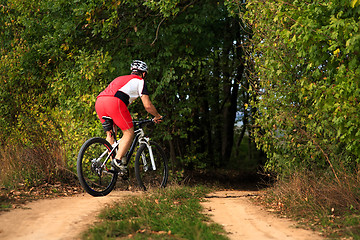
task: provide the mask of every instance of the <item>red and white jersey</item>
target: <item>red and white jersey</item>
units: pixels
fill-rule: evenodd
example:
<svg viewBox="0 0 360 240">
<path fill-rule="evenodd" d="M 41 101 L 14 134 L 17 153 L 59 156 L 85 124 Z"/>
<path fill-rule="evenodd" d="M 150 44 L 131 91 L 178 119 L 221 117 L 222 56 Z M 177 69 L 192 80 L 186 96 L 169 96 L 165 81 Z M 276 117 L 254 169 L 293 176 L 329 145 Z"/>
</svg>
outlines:
<svg viewBox="0 0 360 240">
<path fill-rule="evenodd" d="M 137 98 L 142 96 L 143 95 L 148 95 L 148 93 L 145 81 L 140 76 L 134 75 L 124 75 L 126 76 L 122 76 L 118 77 L 111 82 L 106 89 L 99 94 L 98 97 L 105 96 L 112 96 L 120 98 L 123 102 L 127 105 L 133 101 Z"/>
</svg>

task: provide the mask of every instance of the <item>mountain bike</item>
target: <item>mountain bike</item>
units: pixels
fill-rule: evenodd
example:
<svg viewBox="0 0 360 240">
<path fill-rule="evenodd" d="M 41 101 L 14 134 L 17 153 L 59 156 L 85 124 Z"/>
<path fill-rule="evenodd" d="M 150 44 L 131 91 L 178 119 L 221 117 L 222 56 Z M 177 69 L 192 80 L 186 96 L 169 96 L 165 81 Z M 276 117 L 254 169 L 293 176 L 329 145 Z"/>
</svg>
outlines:
<svg viewBox="0 0 360 240">
<path fill-rule="evenodd" d="M 79 181 L 86 192 L 93 196 L 104 196 L 110 193 L 115 188 L 119 173 L 111 164 L 111 160 L 115 158 L 116 152 L 121 139 L 117 140 L 115 135 L 115 142 L 112 146 L 105 138 L 95 137 L 87 140 L 82 146 L 79 152 L 77 160 L 77 172 Z M 154 123 L 152 119 L 146 119 L 144 120 L 134 121 L 134 139 L 129 150 L 126 155 L 127 160 L 126 167 L 129 163 L 131 158 L 136 148 L 135 162 L 134 166 L 136 179 L 141 189 L 145 191 L 151 188 L 162 188 L 166 187 L 168 176 L 168 161 L 166 155 L 160 145 L 146 137 L 143 129 L 145 125 L 150 125 Z M 115 127 L 113 124 L 113 133 L 115 133 Z M 112 122 L 112 118 L 106 117 L 108 119 Z M 127 180 L 126 177 L 122 179 Z"/>
</svg>

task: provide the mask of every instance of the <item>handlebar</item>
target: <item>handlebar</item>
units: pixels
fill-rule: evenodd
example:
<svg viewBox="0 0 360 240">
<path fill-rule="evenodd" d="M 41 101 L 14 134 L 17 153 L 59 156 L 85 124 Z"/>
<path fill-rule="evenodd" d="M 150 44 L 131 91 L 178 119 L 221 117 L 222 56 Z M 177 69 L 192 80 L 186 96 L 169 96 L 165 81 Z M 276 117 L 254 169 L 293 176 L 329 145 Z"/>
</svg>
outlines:
<svg viewBox="0 0 360 240">
<path fill-rule="evenodd" d="M 141 119 L 143 120 L 133 121 L 134 127 L 137 127 L 142 128 L 143 125 L 148 125 L 146 124 L 154 123 L 153 119 Z M 163 117 L 159 120 L 163 120 L 164 119 L 164 115 Z"/>
<path fill-rule="evenodd" d="M 144 119 L 146 120 L 133 121 L 134 127 L 139 127 L 137 126 L 141 127 L 143 125 L 148 124 L 153 122 L 153 120 L 151 119 Z"/>
</svg>

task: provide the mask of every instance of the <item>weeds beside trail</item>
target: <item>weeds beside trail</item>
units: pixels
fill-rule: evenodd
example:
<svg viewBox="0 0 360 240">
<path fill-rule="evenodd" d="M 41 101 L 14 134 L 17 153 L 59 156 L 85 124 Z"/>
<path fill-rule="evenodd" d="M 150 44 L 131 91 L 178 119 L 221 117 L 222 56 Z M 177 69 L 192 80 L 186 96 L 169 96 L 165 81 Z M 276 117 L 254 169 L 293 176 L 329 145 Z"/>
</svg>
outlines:
<svg viewBox="0 0 360 240">
<path fill-rule="evenodd" d="M 353 239 L 360 239 L 360 178 L 355 174 L 351 174 L 344 172 L 338 174 L 337 180 L 330 174 L 325 173 L 316 175 L 312 172 L 306 171 L 294 171 L 290 177 L 276 182 L 274 186 L 266 190 L 266 194 L 261 199 L 263 203 L 282 214 L 296 219 L 302 225 L 306 228 L 311 228 L 315 230 L 320 231 L 331 238 L 340 239 L 340 238 Z"/>
<path fill-rule="evenodd" d="M 26 146 L 23 144 L 19 143 L 17 144 L 4 146 L 0 146 L 0 161 L 1 165 L 0 172 L 0 187 L 15 189 L 20 185 L 28 187 L 35 187 L 44 183 L 53 184 L 56 182 L 71 183 L 75 179 L 76 175 L 68 169 L 65 157 L 65 152 L 57 143 L 45 144 L 42 147 L 40 143 L 33 144 L 33 146 Z"/>
<path fill-rule="evenodd" d="M 202 208 L 200 204 L 201 200 L 209 190 L 202 187 L 170 187 L 168 188 L 150 192 L 140 197 L 131 197 L 120 203 L 103 211 L 100 217 L 103 220 L 84 234 L 84 239 L 148 239 L 229 239 L 224 235 L 224 231 L 219 224 L 209 223 L 209 218 L 201 213 Z"/>
</svg>

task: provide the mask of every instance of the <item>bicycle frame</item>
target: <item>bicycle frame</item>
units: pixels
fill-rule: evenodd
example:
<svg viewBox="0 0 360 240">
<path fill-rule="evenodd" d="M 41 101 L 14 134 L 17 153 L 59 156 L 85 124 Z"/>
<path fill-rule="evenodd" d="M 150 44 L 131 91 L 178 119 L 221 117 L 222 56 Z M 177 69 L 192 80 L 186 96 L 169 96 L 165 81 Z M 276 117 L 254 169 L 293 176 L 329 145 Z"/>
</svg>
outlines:
<svg viewBox="0 0 360 240">
<path fill-rule="evenodd" d="M 134 139 L 129 150 L 126 154 L 126 158 L 127 160 L 126 165 L 128 165 L 131 157 L 135 149 L 137 143 L 141 144 L 145 144 L 149 151 L 152 168 L 155 172 L 156 168 L 152 150 L 150 143 L 149 145 L 150 140 L 147 136 L 146 138 L 142 128 L 140 128 L 134 131 L 135 135 Z M 121 139 L 120 139 L 111 147 L 113 147 L 112 151 L 109 153 L 106 151 L 103 152 L 98 159 L 98 161 L 103 158 L 107 153 L 108 155 L 100 167 L 105 167 L 106 164 L 113 152 L 116 151 L 116 147 L 120 144 Z"/>
<path fill-rule="evenodd" d="M 86 192 L 93 196 L 104 196 L 110 193 L 117 186 L 127 187 L 128 181 L 121 184 L 117 184 L 118 177 L 125 181 L 129 179 L 130 169 L 124 168 L 125 172 L 120 165 L 119 170 L 113 161 L 116 156 L 120 154 L 119 149 L 121 140 L 116 139 L 116 135 L 117 131 L 106 132 L 109 138 L 112 133 L 111 140 L 112 144 L 102 137 L 93 137 L 89 139 L 81 146 L 77 159 L 77 172 L 80 183 Z M 137 121 L 133 121 L 134 131 L 134 137 L 126 154 L 126 165 L 134 163 L 134 167 L 133 171 L 140 188 L 145 191 L 154 187 L 166 187 L 169 173 L 166 154 L 159 144 L 151 140 L 145 133 L 145 126 L 155 123 L 152 119 L 144 119 Z M 135 154 L 135 161 L 129 159 Z M 108 117 L 106 118 L 109 122 L 112 119 Z M 114 130 L 116 130 L 114 123 Z"/>
</svg>

